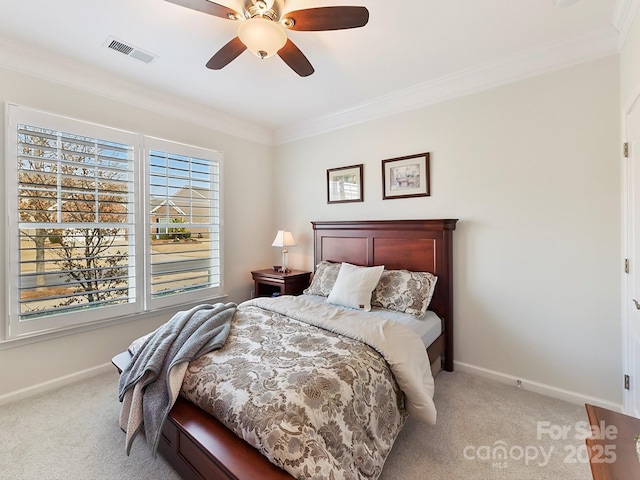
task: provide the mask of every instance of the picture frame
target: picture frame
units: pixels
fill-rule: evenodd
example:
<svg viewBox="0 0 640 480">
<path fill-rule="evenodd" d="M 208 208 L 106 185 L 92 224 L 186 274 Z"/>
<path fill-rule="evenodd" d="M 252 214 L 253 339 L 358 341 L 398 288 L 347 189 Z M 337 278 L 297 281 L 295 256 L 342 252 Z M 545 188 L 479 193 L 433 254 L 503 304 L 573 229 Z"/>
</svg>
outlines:
<svg viewBox="0 0 640 480">
<path fill-rule="evenodd" d="M 363 164 L 358 164 L 344 167 L 329 169 L 327 171 L 327 203 L 331 204 L 336 203 L 363 202 Z"/>
<path fill-rule="evenodd" d="M 418 154 L 382 160 L 382 168 L 383 200 L 392 199 L 430 196 L 430 154 L 427 152 Z"/>
</svg>

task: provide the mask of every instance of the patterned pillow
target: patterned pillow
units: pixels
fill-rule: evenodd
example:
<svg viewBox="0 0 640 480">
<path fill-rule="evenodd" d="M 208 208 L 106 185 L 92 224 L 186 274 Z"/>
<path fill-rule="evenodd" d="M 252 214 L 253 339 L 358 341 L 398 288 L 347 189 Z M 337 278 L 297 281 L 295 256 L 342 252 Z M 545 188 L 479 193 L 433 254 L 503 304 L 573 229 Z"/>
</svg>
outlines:
<svg viewBox="0 0 640 480">
<path fill-rule="evenodd" d="M 339 271 L 341 267 L 341 263 L 334 263 L 326 261 L 321 261 L 317 266 L 311 283 L 309 287 L 303 291 L 304 294 L 317 295 L 328 297 L 335 283 Z"/>
<path fill-rule="evenodd" d="M 412 315 L 417 318 L 421 318 L 426 312 L 434 292 L 437 279 L 433 274 L 425 272 L 413 272 L 406 270 L 385 270 L 372 294 L 372 307 L 392 310 Z"/>
</svg>

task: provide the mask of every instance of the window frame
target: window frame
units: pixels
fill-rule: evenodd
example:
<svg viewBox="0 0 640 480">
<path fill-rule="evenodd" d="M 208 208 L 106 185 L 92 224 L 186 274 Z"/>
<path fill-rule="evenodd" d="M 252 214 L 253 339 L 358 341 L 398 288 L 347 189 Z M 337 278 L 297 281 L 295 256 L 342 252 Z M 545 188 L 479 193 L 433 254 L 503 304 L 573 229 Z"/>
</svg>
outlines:
<svg viewBox="0 0 640 480">
<path fill-rule="evenodd" d="M 145 250 L 143 258 L 145 263 L 145 278 L 150 286 L 151 266 L 151 255 L 149 251 L 151 246 L 152 226 L 150 220 L 151 202 L 146 200 L 150 198 L 150 162 L 149 158 L 151 150 L 162 150 L 169 153 L 199 158 L 217 163 L 218 168 L 219 214 L 219 257 L 220 283 L 219 287 L 210 287 L 179 294 L 181 299 L 186 303 L 201 301 L 205 298 L 217 298 L 223 296 L 224 288 L 224 272 L 223 217 L 223 157 L 221 152 L 149 136 L 144 136 L 143 151 L 143 164 L 145 168 L 144 195 L 143 204 L 146 210 L 144 216 L 147 220 L 145 224 L 144 241 Z M 145 298 L 145 303 L 150 310 L 169 307 L 175 305 L 177 296 L 173 295 L 161 298 L 152 298 L 151 287 L 143 290 Z M 166 224 L 168 229 L 171 224 Z"/>
<path fill-rule="evenodd" d="M 123 318 L 134 319 L 141 314 L 158 313 L 175 307 L 224 297 L 223 238 L 223 156 L 221 152 L 148 136 L 142 134 L 59 115 L 10 103 L 5 103 L 5 195 L 6 209 L 5 256 L 7 275 L 5 282 L 6 295 L 4 333 L 0 331 L 0 341 L 9 341 L 55 333 L 71 329 L 123 322 Z M 128 265 L 134 272 L 134 280 L 130 288 L 135 289 L 133 301 L 125 304 L 87 309 L 20 322 L 20 291 L 18 279 L 20 275 L 20 251 L 18 201 L 18 141 L 17 128 L 21 124 L 123 143 L 133 147 L 133 222 L 134 242 L 131 246 L 135 257 Z M 219 247 L 220 283 L 218 287 L 200 289 L 190 292 L 174 294 L 161 299 L 151 299 L 151 229 L 149 193 L 150 185 L 148 161 L 149 148 L 154 145 L 175 148 L 165 151 L 178 154 L 189 152 L 193 156 L 204 156 L 208 159 L 213 157 L 218 164 L 219 212 Z"/>
</svg>

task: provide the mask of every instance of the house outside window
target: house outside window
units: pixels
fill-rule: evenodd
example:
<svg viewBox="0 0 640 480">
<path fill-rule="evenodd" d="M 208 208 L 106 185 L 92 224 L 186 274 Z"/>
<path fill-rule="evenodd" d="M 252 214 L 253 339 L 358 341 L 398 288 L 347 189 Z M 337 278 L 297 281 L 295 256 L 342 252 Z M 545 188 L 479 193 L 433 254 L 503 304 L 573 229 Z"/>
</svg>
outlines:
<svg viewBox="0 0 640 480">
<path fill-rule="evenodd" d="M 220 182 L 221 154 L 210 150 L 184 145 L 10 105 L 8 109 L 6 179 L 7 205 L 9 224 L 7 230 L 9 284 L 6 338 L 18 338 L 109 320 L 147 311 L 222 295 Z"/>
<path fill-rule="evenodd" d="M 191 292 L 199 296 L 200 289 L 221 286 L 220 189 L 220 162 L 211 159 L 211 152 L 173 144 L 159 139 L 145 138 L 147 164 L 149 165 L 147 204 L 149 208 L 150 267 L 151 273 L 150 278 L 149 303 L 173 302 L 172 296 L 179 293 L 184 294 Z"/>
</svg>

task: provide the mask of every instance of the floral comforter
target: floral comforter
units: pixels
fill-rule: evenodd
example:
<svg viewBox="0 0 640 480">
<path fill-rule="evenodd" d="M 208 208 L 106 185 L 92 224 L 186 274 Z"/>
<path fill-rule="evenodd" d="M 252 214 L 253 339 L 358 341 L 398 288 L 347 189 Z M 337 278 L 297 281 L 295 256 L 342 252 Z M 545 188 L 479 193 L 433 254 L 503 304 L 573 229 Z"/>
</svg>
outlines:
<svg viewBox="0 0 640 480">
<path fill-rule="evenodd" d="M 232 321 L 230 333 L 223 347 L 196 360 L 189 365 L 182 386 L 181 395 L 211 414 L 277 465 L 299 479 L 377 479 L 394 442 L 409 412 L 428 423 L 435 423 L 435 409 L 432 402 L 433 386 L 427 355 L 419 338 L 406 327 L 395 322 L 384 321 L 365 313 L 305 301 L 303 297 L 281 297 L 277 299 L 256 299 L 240 305 Z"/>
</svg>

